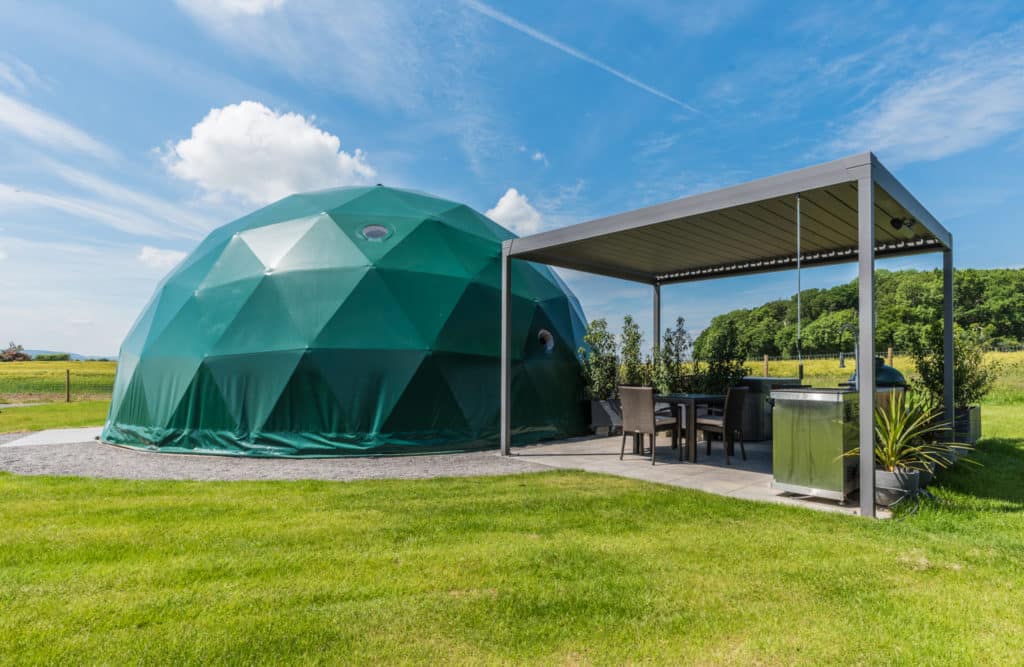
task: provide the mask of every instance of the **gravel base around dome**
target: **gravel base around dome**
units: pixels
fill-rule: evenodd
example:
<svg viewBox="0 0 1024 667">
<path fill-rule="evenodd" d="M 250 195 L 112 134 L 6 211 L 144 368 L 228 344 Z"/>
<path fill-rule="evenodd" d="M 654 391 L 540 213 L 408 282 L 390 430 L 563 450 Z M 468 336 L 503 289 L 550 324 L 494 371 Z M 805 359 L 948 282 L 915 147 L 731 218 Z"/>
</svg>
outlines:
<svg viewBox="0 0 1024 667">
<path fill-rule="evenodd" d="M 497 475 L 543 471 L 551 468 L 512 457 L 501 457 L 494 451 L 439 455 L 367 458 L 303 459 L 260 459 L 241 457 L 206 456 L 143 452 L 96 442 L 18 447 L 0 447 L 0 470 L 23 475 L 47 475 L 149 480 L 197 480 L 201 481 L 232 480 L 309 480 L 350 481 L 370 479 L 417 479 L 456 476 Z"/>
</svg>

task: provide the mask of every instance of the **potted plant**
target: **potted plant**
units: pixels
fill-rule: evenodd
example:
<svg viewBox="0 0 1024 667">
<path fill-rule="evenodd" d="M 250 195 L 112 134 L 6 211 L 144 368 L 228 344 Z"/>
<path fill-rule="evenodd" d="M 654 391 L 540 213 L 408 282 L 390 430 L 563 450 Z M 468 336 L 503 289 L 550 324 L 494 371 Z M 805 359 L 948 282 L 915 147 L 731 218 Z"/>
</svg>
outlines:
<svg viewBox="0 0 1024 667">
<path fill-rule="evenodd" d="M 590 322 L 584 338 L 586 346 L 579 349 L 578 353 L 580 358 L 585 393 L 591 404 L 591 427 L 595 433 L 610 435 L 621 427 L 621 408 L 617 396 L 617 377 L 619 370 L 615 336 L 608 331 L 606 319 L 597 319 Z"/>
<path fill-rule="evenodd" d="M 874 458 L 876 467 L 875 476 L 875 503 L 888 507 L 917 494 L 921 484 L 922 473 L 929 480 L 935 469 L 948 467 L 954 461 L 956 452 L 971 449 L 968 445 L 943 441 L 942 434 L 950 429 L 940 419 L 941 411 L 930 406 L 927 398 L 918 398 L 903 391 L 892 395 L 891 399 L 875 409 L 875 433 Z M 853 448 L 846 456 L 859 456 L 859 448 Z"/>
<path fill-rule="evenodd" d="M 1001 369 L 999 362 L 985 360 L 983 333 L 978 328 L 970 329 L 954 326 L 954 440 L 974 445 L 981 436 L 981 401 L 991 390 Z M 912 352 L 920 385 L 929 397 L 933 405 L 939 406 L 943 405 L 944 379 L 944 363 L 941 326 L 932 326 L 914 346 Z"/>
</svg>

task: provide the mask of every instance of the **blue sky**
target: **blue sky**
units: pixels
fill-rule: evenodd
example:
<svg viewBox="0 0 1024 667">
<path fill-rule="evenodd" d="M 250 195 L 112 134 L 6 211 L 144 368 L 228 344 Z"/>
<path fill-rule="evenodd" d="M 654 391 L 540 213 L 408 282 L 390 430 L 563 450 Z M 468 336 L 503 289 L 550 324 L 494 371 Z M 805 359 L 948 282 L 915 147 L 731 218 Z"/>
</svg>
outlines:
<svg viewBox="0 0 1024 667">
<path fill-rule="evenodd" d="M 629 1 L 541 3 L 424 2 L 330 3 L 311 0 L 181 0 L 174 2 L 0 2 L 0 278 L 0 335 L 29 347 L 111 355 L 163 274 L 209 230 L 294 190 L 373 182 L 419 189 L 468 203 L 522 233 L 551 228 L 744 181 L 865 150 L 873 150 L 957 237 L 957 266 L 1021 266 L 1024 177 L 1024 6 L 1019 3 L 814 3 Z M 664 321 L 683 314 L 697 331 L 716 313 L 792 294 L 796 276 L 787 273 L 665 288 Z M 615 327 L 627 311 L 649 325 L 650 289 L 628 283 L 571 273 L 566 276 L 590 317 L 608 316 Z M 803 286 L 829 286 L 852 278 L 853 268 L 807 270 Z M 936 266 L 936 257 L 881 263 L 888 268 Z"/>
</svg>

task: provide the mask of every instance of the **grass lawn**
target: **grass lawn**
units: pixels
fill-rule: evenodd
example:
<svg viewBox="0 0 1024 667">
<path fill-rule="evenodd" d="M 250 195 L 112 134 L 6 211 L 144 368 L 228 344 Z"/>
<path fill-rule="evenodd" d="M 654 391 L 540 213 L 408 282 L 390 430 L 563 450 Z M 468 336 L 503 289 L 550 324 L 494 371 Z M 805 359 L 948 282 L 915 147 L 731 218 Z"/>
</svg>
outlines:
<svg viewBox="0 0 1024 667">
<path fill-rule="evenodd" d="M 233 483 L 145 482 L 0 476 L 0 653 L 5 661 L 47 663 L 448 662 L 657 663 L 1020 663 L 1024 645 L 1024 410 L 1010 406 L 985 406 L 987 440 L 975 455 L 984 468 L 960 466 L 940 480 L 938 502 L 902 519 L 875 522 L 779 506 L 763 505 L 619 478 L 564 472 L 490 478 L 342 483 L 303 482 Z"/>
<path fill-rule="evenodd" d="M 67 403 L 54 403 L 25 407 L 0 409 L 0 433 L 24 431 L 33 431 L 54 428 L 65 428 L 102 425 L 106 418 L 110 400 L 96 400 Z"/>
</svg>

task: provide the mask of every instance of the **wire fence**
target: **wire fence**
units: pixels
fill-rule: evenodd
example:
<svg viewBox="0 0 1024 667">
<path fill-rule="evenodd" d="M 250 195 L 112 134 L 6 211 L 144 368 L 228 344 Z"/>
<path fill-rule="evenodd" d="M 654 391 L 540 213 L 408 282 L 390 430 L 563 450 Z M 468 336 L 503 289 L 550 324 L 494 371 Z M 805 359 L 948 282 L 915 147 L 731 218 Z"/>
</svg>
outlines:
<svg viewBox="0 0 1024 667">
<path fill-rule="evenodd" d="M 112 394 L 116 362 L 66 362 L 30 361 L 0 363 L 0 404 L 9 404 L 106 399 Z"/>
<path fill-rule="evenodd" d="M 813 360 L 838 360 L 841 355 L 851 360 L 855 357 L 855 350 L 842 351 L 828 353 L 806 354 L 801 355 L 804 361 Z M 1014 346 L 988 346 L 985 351 L 988 352 L 1003 353 L 1024 352 L 1024 344 Z M 794 355 L 768 355 L 766 359 L 770 362 L 777 361 L 799 361 L 798 357 Z M 891 356 L 906 356 L 910 354 L 906 351 L 891 349 Z M 747 362 L 763 362 L 766 356 L 748 357 Z M 890 349 L 879 350 L 875 351 L 883 356 L 889 356 Z"/>
</svg>

